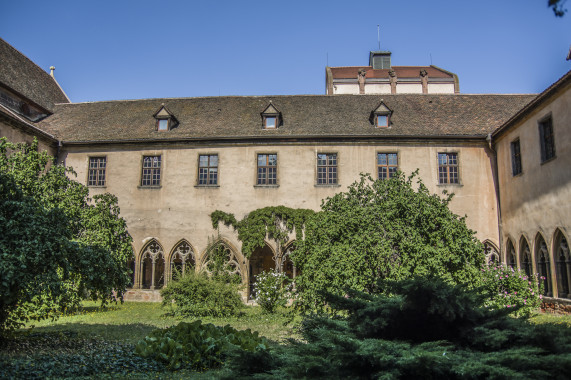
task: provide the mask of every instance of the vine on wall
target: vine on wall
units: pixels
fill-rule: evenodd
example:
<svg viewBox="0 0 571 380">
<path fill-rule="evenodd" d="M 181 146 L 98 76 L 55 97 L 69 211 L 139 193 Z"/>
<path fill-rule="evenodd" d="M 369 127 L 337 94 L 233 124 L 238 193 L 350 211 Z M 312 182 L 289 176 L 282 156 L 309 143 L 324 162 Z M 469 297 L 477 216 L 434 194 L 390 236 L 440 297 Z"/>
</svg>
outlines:
<svg viewBox="0 0 571 380">
<path fill-rule="evenodd" d="M 312 210 L 306 209 L 295 209 L 283 206 L 272 206 L 254 210 L 244 217 L 242 220 L 238 221 L 233 214 L 218 210 L 211 213 L 211 217 L 213 228 L 218 228 L 220 222 L 238 232 L 238 238 L 242 243 L 242 253 L 249 259 L 256 248 L 262 248 L 265 244 L 265 238 L 275 241 L 279 251 L 281 251 L 287 242 L 291 233 L 295 232 L 296 240 L 301 240 L 306 221 L 316 213 Z"/>
</svg>

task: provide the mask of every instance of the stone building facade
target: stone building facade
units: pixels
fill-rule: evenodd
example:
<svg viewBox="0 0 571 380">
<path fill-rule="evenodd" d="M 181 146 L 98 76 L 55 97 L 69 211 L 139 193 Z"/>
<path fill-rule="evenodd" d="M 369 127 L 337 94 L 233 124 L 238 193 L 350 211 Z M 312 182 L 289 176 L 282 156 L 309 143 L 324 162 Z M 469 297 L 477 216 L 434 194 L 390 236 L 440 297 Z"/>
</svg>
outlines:
<svg viewBox="0 0 571 380">
<path fill-rule="evenodd" d="M 155 290 L 169 281 L 175 271 L 203 269 L 208 266 L 210 247 L 213 242 L 223 247 L 230 263 L 245 284 L 251 284 L 255 275 L 274 266 L 277 259 L 281 269 L 292 275 L 296 272 L 286 257 L 279 257 L 279 250 L 269 242 L 248 259 L 241 254 L 241 244 L 234 231 L 226 228 L 213 229 L 209 214 L 218 209 L 232 213 L 239 219 L 254 209 L 277 205 L 318 210 L 323 199 L 345 189 L 364 172 L 383 179 L 399 169 L 408 175 L 416 170 L 432 193 L 455 192 L 451 207 L 456 214 L 467 215 L 467 224 L 486 245 L 489 256 L 519 267 L 526 265 L 524 260 L 510 261 L 508 242 L 519 253 L 521 236 L 525 236 L 530 252 L 543 252 L 541 242 L 535 244 L 539 230 L 547 247 L 542 260 L 531 258 L 531 271 L 549 270 L 551 282 L 550 297 L 569 298 L 569 284 L 558 274 L 558 254 L 568 241 L 570 196 L 568 143 L 570 128 L 568 75 L 540 95 L 475 95 L 422 93 L 418 94 L 347 95 L 239 96 L 70 103 L 67 99 L 52 95 L 53 103 L 47 115 L 37 120 L 23 119 L 31 128 L 28 132 L 45 140 L 45 146 L 58 160 L 75 169 L 79 181 L 89 186 L 91 194 L 109 192 L 118 196 L 121 210 L 133 239 L 133 288 Z M 519 136 L 522 154 L 535 155 L 533 129 L 546 120 L 551 114 L 556 155 L 535 165 L 523 160 L 523 174 L 514 177 L 511 173 L 509 146 Z M 2 107 L 0 132 L 11 139 L 23 140 L 9 132 L 23 115 Z M 0 71 L 0 85 L 13 90 Z M 1 54 L 22 55 L 14 50 L 4 49 Z M 27 99 L 25 91 L 18 91 L 19 95 Z M 44 80 L 54 80 L 45 72 Z"/>
</svg>

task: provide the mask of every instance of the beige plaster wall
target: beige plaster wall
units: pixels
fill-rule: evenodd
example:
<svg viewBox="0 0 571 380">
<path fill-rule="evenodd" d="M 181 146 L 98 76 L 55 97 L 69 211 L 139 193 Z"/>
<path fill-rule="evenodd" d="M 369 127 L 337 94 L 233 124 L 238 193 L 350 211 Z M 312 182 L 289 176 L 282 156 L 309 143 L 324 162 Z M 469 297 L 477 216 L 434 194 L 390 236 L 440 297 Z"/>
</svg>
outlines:
<svg viewBox="0 0 571 380">
<path fill-rule="evenodd" d="M 397 80 L 396 92 L 397 94 L 412 93 L 417 94 L 421 94 L 422 92 L 422 84 L 420 83 L 399 83 Z"/>
<path fill-rule="evenodd" d="M 495 146 L 498 156 L 498 171 L 500 183 L 500 192 L 502 223 L 503 252 L 502 259 L 505 260 L 507 243 L 510 238 L 516 249 L 518 266 L 520 263 L 521 237 L 527 239 L 532 255 L 537 248 L 536 237 L 541 233 L 549 249 L 552 278 L 552 283 L 555 284 L 555 267 L 553 253 L 555 249 L 555 233 L 558 228 L 569 242 L 571 235 L 571 86 L 567 86 L 509 130 L 498 137 Z M 548 115 L 552 116 L 556 157 L 541 164 L 540 140 L 538 122 Z M 522 161 L 522 173 L 516 176 L 512 176 L 512 167 L 510 143 L 519 138 Z M 538 268 L 534 259 L 533 267 Z"/>
<path fill-rule="evenodd" d="M 0 120 L 0 137 L 6 137 L 8 141 L 15 143 L 25 142 L 26 143 L 32 143 L 34 139 L 35 135 L 31 133 L 28 133 L 21 129 Z M 36 136 L 38 139 L 39 145 L 38 147 L 41 152 L 47 150 L 51 155 L 55 156 L 57 152 L 57 148 L 55 147 L 55 143 L 48 141 L 42 137 Z"/>
<path fill-rule="evenodd" d="M 391 88 L 390 84 L 367 84 L 366 82 L 365 87 L 365 93 L 368 94 L 390 94 L 391 92 Z"/>
<path fill-rule="evenodd" d="M 428 94 L 433 94 L 454 93 L 454 84 L 452 83 L 428 83 Z"/>
<path fill-rule="evenodd" d="M 164 146 L 151 149 L 134 146 L 106 146 L 99 148 L 66 147 L 63 153 L 66 165 L 75 167 L 80 182 L 86 183 L 89 156 L 107 156 L 107 182 L 104 188 L 91 187 L 91 194 L 110 192 L 118 196 L 122 215 L 127 221 L 137 255 L 151 238 L 157 238 L 167 255 L 177 242 L 184 238 L 188 240 L 197 254 L 201 256 L 214 232 L 208 214 L 217 209 L 233 213 L 240 219 L 254 209 L 272 205 L 281 205 L 318 210 L 322 199 L 344 190 L 364 172 L 376 174 L 376 152 L 398 152 L 400 169 L 408 174 L 419 167 L 421 176 L 431 192 L 440 193 L 445 189 L 456 194 L 451 206 L 457 214 L 468 214 L 467 224 L 475 230 L 480 240 L 498 241 L 496 199 L 492 179 L 490 158 L 483 144 L 464 145 L 426 144 L 407 143 L 384 145 L 323 145 L 221 146 L 198 147 L 189 145 Z M 437 152 L 459 152 L 461 185 L 437 185 Z M 270 188 L 256 187 L 256 158 L 258 153 L 278 153 L 278 187 Z M 338 153 L 338 187 L 316 187 L 316 155 L 318 153 Z M 198 155 L 213 153 L 219 154 L 219 187 L 196 187 Z M 160 189 L 140 188 L 142 155 L 162 155 L 162 180 Z M 239 251 L 241 245 L 232 231 L 222 227 L 221 234 Z"/>
<path fill-rule="evenodd" d="M 344 84 L 334 83 L 333 88 L 334 95 L 335 94 L 359 94 L 359 85 L 357 84 Z"/>
</svg>

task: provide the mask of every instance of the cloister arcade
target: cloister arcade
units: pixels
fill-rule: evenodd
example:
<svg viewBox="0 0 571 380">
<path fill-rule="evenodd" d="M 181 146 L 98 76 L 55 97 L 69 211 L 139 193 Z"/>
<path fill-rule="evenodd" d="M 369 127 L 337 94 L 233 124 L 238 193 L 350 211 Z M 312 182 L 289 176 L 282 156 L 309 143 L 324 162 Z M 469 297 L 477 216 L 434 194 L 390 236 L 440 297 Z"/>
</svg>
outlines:
<svg viewBox="0 0 571 380">
<path fill-rule="evenodd" d="M 571 256 L 568 241 L 568 237 L 561 228 L 557 228 L 550 236 L 540 231 L 536 233 L 534 237 L 529 237 L 524 234 L 520 235 L 518 240 L 512 236 L 508 236 L 505 240 L 504 256 L 502 261 L 512 268 L 522 270 L 529 276 L 536 274 L 542 278 L 544 289 L 544 295 L 550 297 L 571 299 L 571 292 L 570 288 L 571 276 Z"/>
<path fill-rule="evenodd" d="M 196 250 L 186 239 L 182 239 L 170 250 L 168 254 L 158 239 L 152 238 L 146 243 L 138 254 L 127 263 L 132 272 L 131 285 L 133 289 L 142 289 L 157 290 L 166 286 L 169 282 L 190 271 L 204 271 L 211 275 L 217 271 L 223 270 L 230 276 L 236 276 L 237 281 L 245 285 L 245 296 L 249 299 L 253 294 L 253 285 L 257 276 L 263 271 L 275 270 L 279 272 L 284 272 L 289 278 L 295 278 L 297 271 L 289 257 L 294 248 L 293 241 L 288 243 L 278 254 L 268 243 L 263 247 L 255 250 L 249 259 L 244 257 L 227 239 L 220 238 L 210 244 L 200 255 Z"/>
</svg>

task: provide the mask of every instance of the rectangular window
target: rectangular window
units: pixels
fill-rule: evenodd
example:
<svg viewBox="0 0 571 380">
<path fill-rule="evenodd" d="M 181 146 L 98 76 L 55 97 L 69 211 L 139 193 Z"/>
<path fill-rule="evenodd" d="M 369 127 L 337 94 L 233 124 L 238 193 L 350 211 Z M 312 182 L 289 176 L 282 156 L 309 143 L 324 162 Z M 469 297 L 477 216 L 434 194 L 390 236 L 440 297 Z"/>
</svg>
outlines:
<svg viewBox="0 0 571 380">
<path fill-rule="evenodd" d="M 198 181 L 198 185 L 218 185 L 218 155 L 214 154 L 215 155 L 199 155 L 199 166 Z"/>
<path fill-rule="evenodd" d="M 520 150 L 520 143 L 519 139 L 516 140 L 511 142 L 511 149 L 512 171 L 512 175 L 515 176 L 521 173 L 522 173 L 521 155 Z"/>
<path fill-rule="evenodd" d="M 332 153 L 328 154 L 319 153 L 317 156 L 317 185 L 326 185 L 337 184 L 337 153 Z"/>
<path fill-rule="evenodd" d="M 383 179 L 392 178 L 396 174 L 398 167 L 398 158 L 397 153 L 378 153 L 377 156 L 378 178 Z"/>
<path fill-rule="evenodd" d="M 277 154 L 258 154 L 257 159 L 257 185 L 277 185 Z"/>
<path fill-rule="evenodd" d="M 277 125 L 277 117 L 275 116 L 265 116 L 264 119 L 264 128 L 269 129 L 275 129 Z"/>
<path fill-rule="evenodd" d="M 160 131 L 167 131 L 169 128 L 169 120 L 167 119 L 158 119 L 157 122 L 157 129 Z"/>
<path fill-rule="evenodd" d="M 555 157 L 555 148 L 553 130 L 552 118 L 548 117 L 539 123 L 540 140 L 541 150 L 541 162 L 544 162 L 554 157 Z"/>
<path fill-rule="evenodd" d="M 457 153 L 438 153 L 439 184 L 459 184 L 459 178 L 458 157 Z"/>
<path fill-rule="evenodd" d="M 89 159 L 88 182 L 88 186 L 105 186 L 106 168 L 106 157 L 90 157 Z"/>
<path fill-rule="evenodd" d="M 141 186 L 145 186 L 149 187 L 154 186 L 160 186 L 161 182 L 161 156 L 143 156 L 143 162 L 142 175 Z"/>
<path fill-rule="evenodd" d="M 377 127 L 388 127 L 388 115 L 380 115 L 380 114 L 376 116 L 377 120 Z"/>
</svg>

